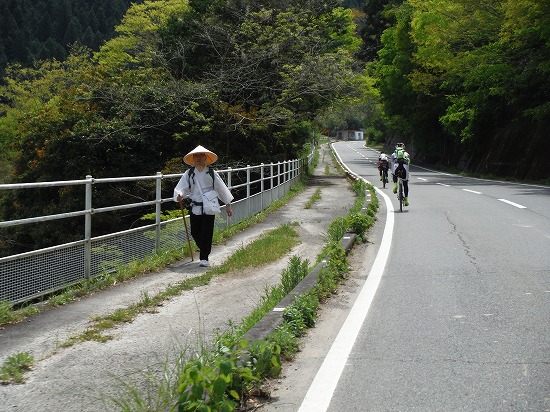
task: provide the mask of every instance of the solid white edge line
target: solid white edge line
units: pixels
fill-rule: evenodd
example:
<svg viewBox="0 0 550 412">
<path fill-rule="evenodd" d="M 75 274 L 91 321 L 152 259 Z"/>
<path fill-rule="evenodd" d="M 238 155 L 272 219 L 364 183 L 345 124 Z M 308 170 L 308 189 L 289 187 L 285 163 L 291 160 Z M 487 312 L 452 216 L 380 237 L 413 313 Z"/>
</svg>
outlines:
<svg viewBox="0 0 550 412">
<path fill-rule="evenodd" d="M 523 209 L 527 207 L 507 200 L 505 199 L 498 199 L 498 200 L 511 205 L 521 209 Z"/>
<path fill-rule="evenodd" d="M 464 191 L 476 194 L 482 194 L 481 192 L 468 189 L 461 189 Z"/>
<path fill-rule="evenodd" d="M 379 189 L 375 187 L 376 191 L 384 198 L 387 209 L 386 223 L 379 250 L 367 279 L 360 292 L 353 306 L 316 375 L 300 407 L 299 412 L 318 412 L 327 410 L 344 367 L 363 323 L 365 319 L 378 287 L 388 258 L 393 234 L 394 218 L 393 207 L 389 197 Z"/>
</svg>

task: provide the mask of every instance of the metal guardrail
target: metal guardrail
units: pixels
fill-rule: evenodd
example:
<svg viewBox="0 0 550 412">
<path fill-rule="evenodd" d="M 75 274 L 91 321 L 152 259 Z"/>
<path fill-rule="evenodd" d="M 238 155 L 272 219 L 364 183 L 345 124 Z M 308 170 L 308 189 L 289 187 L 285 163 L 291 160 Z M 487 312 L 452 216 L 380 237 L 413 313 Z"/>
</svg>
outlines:
<svg viewBox="0 0 550 412">
<path fill-rule="evenodd" d="M 84 216 L 84 238 L 73 242 L 0 258 L 0 300 L 15 304 L 33 300 L 95 276 L 111 272 L 122 266 L 160 250 L 167 250 L 186 246 L 187 238 L 182 221 L 183 217 L 166 221 L 161 220 L 161 204 L 173 201 L 172 197 L 161 198 L 163 186 L 173 188 L 182 174 L 157 174 L 153 176 L 110 178 L 95 178 L 88 176 L 83 180 L 12 184 L 0 184 L 0 190 L 31 190 L 37 188 L 77 185 L 85 186 L 84 210 L 0 222 L 0 229 L 10 227 Z M 244 196 L 232 203 L 233 217 L 222 214 L 216 217 L 216 226 L 227 226 L 237 223 L 262 211 L 276 200 L 284 196 L 297 182 L 306 165 L 312 162 L 313 154 L 307 160 L 299 159 L 282 162 L 222 170 L 217 170 L 232 191 L 245 192 Z M 92 188 L 108 183 L 147 181 L 155 181 L 155 200 L 94 208 L 93 203 Z M 95 237 L 91 236 L 94 215 L 120 210 L 145 207 L 155 208 L 155 224 Z M 252 175 L 259 177 L 252 181 Z"/>
</svg>

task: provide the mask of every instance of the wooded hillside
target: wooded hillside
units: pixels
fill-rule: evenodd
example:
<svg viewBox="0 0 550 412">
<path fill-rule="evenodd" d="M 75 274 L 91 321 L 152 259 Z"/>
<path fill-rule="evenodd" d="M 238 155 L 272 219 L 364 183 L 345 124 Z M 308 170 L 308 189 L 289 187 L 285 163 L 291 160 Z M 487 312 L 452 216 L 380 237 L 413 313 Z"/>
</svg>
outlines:
<svg viewBox="0 0 550 412">
<path fill-rule="evenodd" d="M 34 60 L 41 60 L 54 58 L 58 60 L 65 60 L 69 53 L 69 46 L 76 42 L 80 43 L 94 50 L 98 50 L 100 45 L 114 35 L 114 29 L 132 2 L 131 0 L 99 0 L 81 1 L 59 0 L 0 0 L 0 74 L 3 74 L 8 63 L 18 63 L 29 66 Z M 139 0 L 133 3 L 143 2 Z"/>
<path fill-rule="evenodd" d="M 380 93 L 384 113 L 381 117 L 387 136 L 397 135 L 408 143 L 418 160 L 434 163 L 440 163 L 494 176 L 533 180 L 550 179 L 546 161 L 539 149 L 547 144 L 550 121 L 550 2 L 546 0 L 494 0 L 488 1 L 466 0 L 391 0 L 367 2 L 365 9 L 367 16 L 362 36 L 364 40 L 361 56 L 372 63 L 368 69 Z"/>
</svg>

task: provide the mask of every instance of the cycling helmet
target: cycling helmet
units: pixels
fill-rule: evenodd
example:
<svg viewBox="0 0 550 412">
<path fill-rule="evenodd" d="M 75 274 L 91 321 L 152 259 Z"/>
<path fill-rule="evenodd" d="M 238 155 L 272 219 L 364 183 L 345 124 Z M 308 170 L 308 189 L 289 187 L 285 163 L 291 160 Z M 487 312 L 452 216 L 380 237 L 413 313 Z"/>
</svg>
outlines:
<svg viewBox="0 0 550 412">
<path fill-rule="evenodd" d="M 405 147 L 404 143 L 397 143 L 395 147 L 397 151 L 398 150 L 400 149 L 404 150 L 405 148 Z"/>
</svg>

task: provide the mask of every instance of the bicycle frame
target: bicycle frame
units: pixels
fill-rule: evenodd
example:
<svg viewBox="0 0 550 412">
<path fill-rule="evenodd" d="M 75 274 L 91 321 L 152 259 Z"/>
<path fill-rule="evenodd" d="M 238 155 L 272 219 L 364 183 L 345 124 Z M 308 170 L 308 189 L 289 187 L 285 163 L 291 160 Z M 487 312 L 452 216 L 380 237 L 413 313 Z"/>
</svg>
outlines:
<svg viewBox="0 0 550 412">
<path fill-rule="evenodd" d="M 399 204 L 400 212 L 403 212 L 403 204 L 404 200 L 403 189 L 403 180 L 402 178 L 398 176 L 397 178 L 398 180 L 398 188 L 397 197 L 399 201 Z"/>
</svg>

